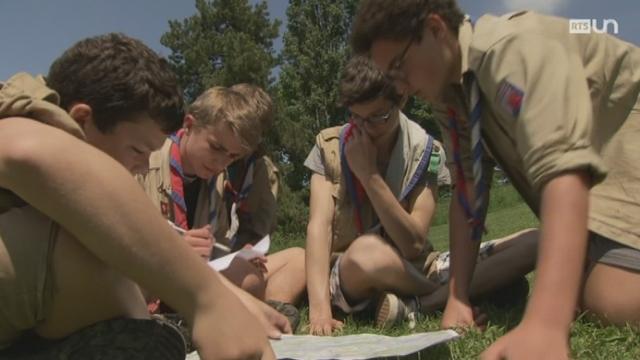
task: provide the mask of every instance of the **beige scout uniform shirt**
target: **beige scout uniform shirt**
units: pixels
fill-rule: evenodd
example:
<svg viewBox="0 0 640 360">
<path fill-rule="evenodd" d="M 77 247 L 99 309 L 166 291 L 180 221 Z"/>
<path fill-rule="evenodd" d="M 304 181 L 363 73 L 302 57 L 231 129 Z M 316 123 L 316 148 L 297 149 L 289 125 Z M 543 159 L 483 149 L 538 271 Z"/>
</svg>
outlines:
<svg viewBox="0 0 640 360">
<path fill-rule="evenodd" d="M 522 196 L 536 214 L 539 210 L 541 189 L 548 180 L 567 171 L 582 169 L 591 175 L 593 185 L 590 194 L 589 230 L 640 250 L 640 120 L 640 52 L 637 47 L 606 34 L 569 34 L 569 22 L 565 19 L 528 12 L 522 12 L 498 17 L 488 15 L 479 19 L 473 30 L 468 22 L 460 28 L 459 39 L 462 51 L 463 74 L 468 71 L 475 73 L 482 94 L 483 108 L 481 123 L 485 146 L 500 164 Z M 458 109 L 458 114 L 468 114 L 469 82 L 449 86 L 444 96 L 444 102 Z M 467 116 L 461 116 L 461 149 L 466 177 L 472 177 Z M 508 95 L 522 94 L 522 103 L 517 109 L 508 102 Z M 448 125 L 444 107 L 440 107 L 439 121 L 445 129 Z M 445 136 L 446 147 L 451 151 L 450 137 Z"/>
<path fill-rule="evenodd" d="M 62 229 L 50 219 L 6 189 L 0 189 L 0 349 L 7 346 L 24 331 L 33 328 L 48 316 L 53 294 L 53 281 L 51 273 L 52 254 L 56 238 Z M 20 73 L 11 78 L 5 83 L 0 83 L 0 119 L 15 116 L 32 118 L 63 130 L 84 140 L 84 134 L 76 122 L 62 109 L 58 107 L 59 97 L 57 93 L 46 86 L 42 77 L 35 78 L 25 73 Z"/>
<path fill-rule="evenodd" d="M 231 239 L 235 234 L 234 249 L 239 248 L 246 244 L 254 244 L 265 236 L 270 234 L 275 230 L 277 222 L 277 200 L 279 185 L 279 178 L 278 169 L 268 156 L 264 155 L 256 159 L 254 163 L 252 184 L 247 199 L 247 211 L 237 211 L 237 218 L 234 219 L 235 215 L 230 213 L 232 206 L 232 198 L 225 195 L 225 214 L 218 220 L 219 231 L 225 233 L 227 238 Z M 226 171 L 222 176 L 225 182 L 229 180 Z M 232 226 L 236 221 L 238 225 Z"/>
<path fill-rule="evenodd" d="M 316 145 L 304 164 L 313 171 L 327 177 L 333 184 L 332 195 L 335 203 L 332 230 L 332 237 L 331 252 L 344 252 L 357 237 L 357 229 L 355 225 L 353 204 L 347 191 L 345 179 L 342 175 L 340 162 L 339 139 L 342 126 L 324 129 L 316 138 Z M 385 180 L 394 194 L 398 195 L 413 175 L 423 155 L 427 140 L 427 135 L 421 127 L 401 114 L 399 134 L 390 159 L 385 176 Z M 423 174 L 421 179 L 402 204 L 406 211 L 411 211 L 418 196 L 427 185 L 436 184 L 438 168 L 440 167 L 439 157 L 441 149 L 434 143 L 431 158 L 438 161 L 430 161 L 430 165 Z M 361 216 L 365 232 L 373 227 L 378 220 L 370 203 L 367 199 L 362 205 Z M 422 270 L 428 269 L 429 265 L 425 262 L 427 258 L 431 261 L 432 246 L 427 242 L 423 256 L 415 261 L 415 265 Z"/>
<path fill-rule="evenodd" d="M 161 148 L 151 154 L 149 161 L 149 171 L 144 175 L 140 175 L 136 176 L 154 205 L 161 211 L 163 217 L 171 221 L 175 221 L 174 214 L 174 205 L 171 197 L 172 187 L 171 181 L 170 150 L 172 143 L 172 139 L 167 139 Z M 207 181 L 201 181 L 201 187 L 197 199 L 197 203 L 192 228 L 200 228 L 209 224 L 209 215 L 211 208 L 210 204 L 211 195 L 208 188 Z M 216 188 L 213 197 L 215 202 L 216 214 L 222 214 L 222 202 L 219 201 L 222 191 L 223 178 L 220 175 L 216 180 Z M 216 227 L 220 220 L 218 215 L 218 218 L 213 225 L 214 235 L 217 241 L 224 245 L 229 245 Z"/>
</svg>

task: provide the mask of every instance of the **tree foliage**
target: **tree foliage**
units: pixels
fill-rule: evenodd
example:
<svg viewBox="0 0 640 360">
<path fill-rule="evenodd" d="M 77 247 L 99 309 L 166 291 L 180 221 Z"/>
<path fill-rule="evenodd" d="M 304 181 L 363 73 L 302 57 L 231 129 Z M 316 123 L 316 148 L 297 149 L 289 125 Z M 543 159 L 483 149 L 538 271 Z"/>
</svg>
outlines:
<svg viewBox="0 0 640 360">
<path fill-rule="evenodd" d="M 278 138 L 288 184 L 295 191 L 304 186 L 309 176 L 303 165 L 306 156 L 313 146 L 315 136 L 321 129 L 343 123 L 345 115 L 344 109 L 337 106 L 339 81 L 342 68 L 349 54 L 348 39 L 356 4 L 355 0 L 338 1 L 326 0 L 291 0 L 287 12 L 288 23 L 284 38 L 284 46 L 281 56 L 283 61 L 276 90 L 279 103 Z"/>
<path fill-rule="evenodd" d="M 229 86 L 242 82 L 252 83 L 267 88 L 273 81 L 271 71 L 277 64 L 277 56 L 273 48 L 273 40 L 278 37 L 281 22 L 277 20 L 270 20 L 266 0 L 252 6 L 248 0 L 195 0 L 196 14 L 183 20 L 173 20 L 169 22 L 169 31 L 162 36 L 161 43 L 171 50 L 169 60 L 177 73 L 184 90 L 187 100 L 192 100 L 209 87 L 214 86 Z"/>
</svg>

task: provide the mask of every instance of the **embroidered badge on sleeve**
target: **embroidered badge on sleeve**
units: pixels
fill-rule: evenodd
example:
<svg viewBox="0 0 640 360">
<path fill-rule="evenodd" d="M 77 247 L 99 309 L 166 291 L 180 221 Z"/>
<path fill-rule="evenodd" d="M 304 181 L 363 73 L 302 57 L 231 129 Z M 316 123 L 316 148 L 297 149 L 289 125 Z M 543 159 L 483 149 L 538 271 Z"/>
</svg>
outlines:
<svg viewBox="0 0 640 360">
<path fill-rule="evenodd" d="M 497 97 L 497 101 L 503 109 L 515 117 L 519 117 L 518 116 L 520 112 L 524 96 L 524 92 L 516 86 L 509 82 L 505 80 L 503 80 L 500 85 L 498 90 Z"/>
</svg>

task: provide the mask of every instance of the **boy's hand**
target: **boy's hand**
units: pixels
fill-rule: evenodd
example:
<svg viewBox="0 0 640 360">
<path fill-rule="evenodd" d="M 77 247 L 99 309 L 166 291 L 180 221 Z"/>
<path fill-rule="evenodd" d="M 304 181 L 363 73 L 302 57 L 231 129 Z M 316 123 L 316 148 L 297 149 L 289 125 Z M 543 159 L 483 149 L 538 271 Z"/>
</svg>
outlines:
<svg viewBox="0 0 640 360">
<path fill-rule="evenodd" d="M 250 263 L 260 270 L 262 273 L 266 274 L 268 271 L 266 264 L 268 260 L 266 256 L 260 256 L 250 260 Z M 253 248 L 253 245 L 247 243 L 244 247 L 245 249 L 249 249 Z"/>
<path fill-rule="evenodd" d="M 282 334 L 292 334 L 292 329 L 287 317 L 283 315 L 265 303 L 253 297 L 247 297 L 242 299 L 243 303 L 251 313 L 255 316 L 266 332 L 269 338 L 274 339 L 280 339 Z"/>
<path fill-rule="evenodd" d="M 214 306 L 205 304 L 197 307 L 194 314 L 193 327 L 193 340 L 201 359 L 205 360 L 220 359 L 276 359 L 263 327 L 255 325 L 258 320 L 252 315 L 238 298 L 228 293 L 219 294 Z"/>
<path fill-rule="evenodd" d="M 562 330 L 557 330 L 552 327 L 541 325 L 528 325 L 523 322 L 513 330 L 500 338 L 484 352 L 480 355 L 482 360 L 490 360 L 513 359 L 521 360 L 554 359 L 564 360 L 569 358 L 570 352 L 568 342 L 568 334 Z"/>
<path fill-rule="evenodd" d="M 345 146 L 345 151 L 346 157 L 349 167 L 358 179 L 362 181 L 369 176 L 378 172 L 377 165 L 377 150 L 367 133 L 357 127 L 353 127 L 352 131 L 352 135 L 348 140 Z"/>
<path fill-rule="evenodd" d="M 481 313 L 478 308 L 474 308 L 469 304 L 450 296 L 447 302 L 441 323 L 441 328 L 445 329 L 468 328 L 472 328 L 477 327 L 483 330 L 487 321 L 487 316 Z"/>
<path fill-rule="evenodd" d="M 272 339 L 280 339 L 282 334 L 292 334 L 293 332 L 291 325 L 287 317 L 277 311 L 267 304 L 262 302 L 258 302 L 260 306 L 259 307 L 260 315 L 256 317 L 261 321 L 263 326 L 266 330 L 268 337 Z"/>
<path fill-rule="evenodd" d="M 186 241 L 199 256 L 208 260 L 215 242 L 212 234 L 210 225 L 207 225 L 201 228 L 188 230 L 184 233 L 183 237 Z"/>
<path fill-rule="evenodd" d="M 342 329 L 343 325 L 343 322 L 333 319 L 331 315 L 327 317 L 317 317 L 319 318 L 311 317 L 310 321 L 309 330 L 309 335 L 328 336 L 332 336 L 333 331 Z"/>
</svg>

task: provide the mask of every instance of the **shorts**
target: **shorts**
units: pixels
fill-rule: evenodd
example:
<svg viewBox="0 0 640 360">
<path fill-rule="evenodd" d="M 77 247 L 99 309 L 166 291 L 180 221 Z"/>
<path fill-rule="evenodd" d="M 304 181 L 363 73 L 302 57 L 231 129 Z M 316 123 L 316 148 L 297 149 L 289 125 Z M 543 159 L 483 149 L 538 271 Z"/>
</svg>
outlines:
<svg viewBox="0 0 640 360">
<path fill-rule="evenodd" d="M 53 297 L 52 262 L 53 248 L 60 228 L 55 222 L 29 205 L 18 208 L 14 208 L 0 215 L 0 349 L 8 346 L 25 331 L 33 328 L 48 316 Z"/>
<path fill-rule="evenodd" d="M 608 265 L 630 269 L 636 271 L 640 271 L 640 250 L 635 249 L 607 238 L 591 231 L 589 234 L 589 243 L 587 257 L 590 261 L 602 263 Z"/>
</svg>

